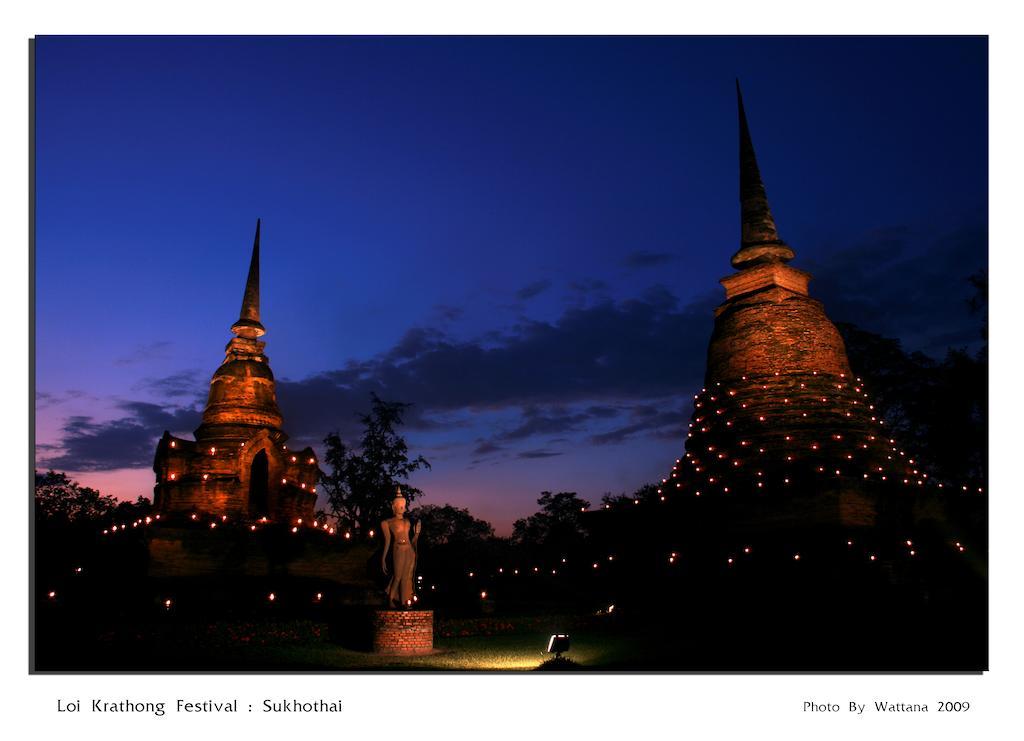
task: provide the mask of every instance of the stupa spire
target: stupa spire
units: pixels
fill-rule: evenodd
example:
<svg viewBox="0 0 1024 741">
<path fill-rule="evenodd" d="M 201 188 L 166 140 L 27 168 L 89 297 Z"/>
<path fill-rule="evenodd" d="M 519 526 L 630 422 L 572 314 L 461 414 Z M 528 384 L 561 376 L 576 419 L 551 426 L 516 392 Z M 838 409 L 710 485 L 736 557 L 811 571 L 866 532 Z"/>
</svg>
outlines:
<svg viewBox="0 0 1024 741">
<path fill-rule="evenodd" d="M 247 337 L 258 337 L 265 334 L 265 329 L 260 322 L 259 309 L 259 275 L 260 219 L 257 219 L 256 231 L 248 275 L 242 302 L 239 319 L 230 329 L 237 335 Z"/>
<path fill-rule="evenodd" d="M 786 262 L 794 257 L 794 253 L 780 238 L 770 208 L 751 138 L 738 78 L 736 84 L 739 124 L 739 147 L 741 226 L 741 248 L 731 259 L 732 265 L 739 269 L 766 262 Z"/>
</svg>

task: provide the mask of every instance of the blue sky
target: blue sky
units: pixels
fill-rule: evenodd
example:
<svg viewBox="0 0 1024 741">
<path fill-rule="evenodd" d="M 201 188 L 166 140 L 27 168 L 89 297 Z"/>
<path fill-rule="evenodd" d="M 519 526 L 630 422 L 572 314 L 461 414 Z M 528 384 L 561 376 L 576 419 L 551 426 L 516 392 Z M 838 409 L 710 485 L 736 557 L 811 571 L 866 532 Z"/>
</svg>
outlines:
<svg viewBox="0 0 1024 741">
<path fill-rule="evenodd" d="M 513 519 L 533 512 L 539 491 L 570 489 L 593 501 L 656 479 L 679 453 L 693 389 L 699 387 L 712 318 L 738 237 L 737 128 L 733 79 L 740 77 L 755 145 L 777 222 L 833 320 L 852 322 L 934 355 L 977 343 L 977 320 L 966 313 L 967 276 L 987 264 L 987 42 L 978 38 L 599 38 L 41 37 L 36 43 L 37 459 L 121 497 L 151 493 L 151 453 L 162 430 L 190 433 L 238 311 L 256 217 L 263 218 L 262 316 L 287 428 L 294 440 L 316 444 L 331 428 L 350 436 L 371 392 L 414 404 L 407 437 L 435 466 L 415 479 L 430 502 L 464 505 L 505 532 Z"/>
</svg>

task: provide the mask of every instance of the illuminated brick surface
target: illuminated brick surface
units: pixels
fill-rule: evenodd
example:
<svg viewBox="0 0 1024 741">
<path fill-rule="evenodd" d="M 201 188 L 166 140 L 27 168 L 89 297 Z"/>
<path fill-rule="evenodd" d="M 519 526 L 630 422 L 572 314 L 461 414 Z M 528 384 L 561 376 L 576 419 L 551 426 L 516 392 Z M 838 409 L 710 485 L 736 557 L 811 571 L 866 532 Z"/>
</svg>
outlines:
<svg viewBox="0 0 1024 741">
<path fill-rule="evenodd" d="M 406 611 L 390 610 L 376 610 L 373 616 L 373 652 L 392 654 L 417 654 L 430 653 L 433 649 L 433 610 L 410 610 Z"/>
</svg>

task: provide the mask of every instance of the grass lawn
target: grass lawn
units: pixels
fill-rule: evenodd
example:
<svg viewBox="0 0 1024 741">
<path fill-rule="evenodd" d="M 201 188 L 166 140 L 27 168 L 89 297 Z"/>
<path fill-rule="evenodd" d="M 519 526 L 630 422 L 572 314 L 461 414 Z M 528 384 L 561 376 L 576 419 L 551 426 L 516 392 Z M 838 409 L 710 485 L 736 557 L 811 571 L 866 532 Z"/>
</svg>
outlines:
<svg viewBox="0 0 1024 741">
<path fill-rule="evenodd" d="M 550 634 L 563 631 L 571 636 L 571 650 L 564 655 L 573 662 L 562 671 L 853 671 L 890 670 L 961 671 L 978 669 L 978 657 L 984 657 L 984 634 L 956 642 L 940 655 L 934 651 L 935 638 L 948 621 L 935 626 L 919 621 L 899 631 L 887 626 L 885 633 L 822 622 L 815 633 L 813 623 L 747 619 L 744 613 L 731 622 L 701 620 L 696 624 L 650 618 L 627 621 L 563 614 L 489 618 L 441 619 L 435 627 L 434 652 L 423 656 L 377 655 L 365 649 L 367 635 L 360 638 L 358 621 L 336 623 L 284 616 L 211 620 L 183 619 L 170 613 L 160 621 L 125 620 L 118 624 L 102 622 L 99 627 L 61 620 L 37 634 L 36 666 L 39 671 L 244 672 L 349 672 L 426 671 L 530 672 L 552 657 L 544 653 Z"/>
<path fill-rule="evenodd" d="M 222 658 L 230 663 L 247 664 L 252 661 L 255 667 L 317 670 L 436 670 L 531 671 L 551 656 L 544 652 L 549 634 L 514 634 L 510 635 L 446 638 L 435 640 L 435 654 L 413 657 L 383 656 L 350 650 L 332 643 L 326 643 L 254 648 L 244 654 L 232 652 Z M 631 653 L 629 647 L 633 641 L 620 636 L 592 633 L 572 636 L 572 650 L 565 655 L 584 668 L 611 668 L 627 661 Z"/>
<path fill-rule="evenodd" d="M 41 640 L 40 670 L 173 671 L 491 671 L 533 671 L 553 656 L 544 652 L 551 633 L 569 632 L 572 649 L 564 655 L 583 670 L 635 670 L 645 666 L 655 668 L 682 668 L 664 664 L 671 660 L 652 639 L 608 625 L 581 625 L 568 616 L 550 616 L 517 620 L 515 629 L 487 635 L 462 623 L 435 631 L 435 652 L 420 656 L 378 655 L 331 639 L 326 625 L 309 621 L 221 622 L 209 625 L 197 623 L 167 623 L 158 631 L 151 626 L 127 625 L 95 641 L 83 636 L 76 640 Z"/>
</svg>

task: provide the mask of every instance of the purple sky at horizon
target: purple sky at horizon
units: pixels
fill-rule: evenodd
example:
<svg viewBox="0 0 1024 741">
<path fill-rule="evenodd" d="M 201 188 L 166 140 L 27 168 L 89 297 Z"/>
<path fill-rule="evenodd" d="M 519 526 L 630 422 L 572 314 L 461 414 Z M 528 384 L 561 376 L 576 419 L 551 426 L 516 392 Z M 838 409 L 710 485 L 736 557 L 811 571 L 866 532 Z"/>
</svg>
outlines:
<svg viewBox="0 0 1024 741">
<path fill-rule="evenodd" d="M 152 494 L 152 453 L 163 429 L 190 435 L 238 313 L 256 218 L 262 217 L 261 312 L 286 430 L 297 444 L 316 444 L 333 428 L 352 439 L 370 394 L 415 404 L 404 429 L 411 448 L 434 465 L 414 478 L 429 503 L 463 505 L 507 535 L 514 519 L 533 513 L 541 490 L 573 490 L 592 502 L 660 478 L 681 450 L 693 394 L 701 384 L 707 339 L 739 233 L 734 76 L 741 78 L 752 134 L 778 226 L 833 321 L 851 322 L 938 357 L 951 347 L 978 347 L 978 321 L 967 310 L 968 276 L 987 265 L 987 42 L 981 38 L 451 38 L 41 37 L 36 44 L 36 456 L 39 467 L 52 466 L 120 499 Z"/>
</svg>

